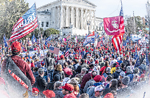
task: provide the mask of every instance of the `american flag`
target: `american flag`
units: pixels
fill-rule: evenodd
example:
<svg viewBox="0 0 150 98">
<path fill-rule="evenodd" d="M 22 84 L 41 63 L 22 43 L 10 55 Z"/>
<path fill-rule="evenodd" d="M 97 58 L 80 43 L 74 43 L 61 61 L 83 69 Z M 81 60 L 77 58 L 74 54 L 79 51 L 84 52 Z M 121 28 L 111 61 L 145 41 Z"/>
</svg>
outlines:
<svg viewBox="0 0 150 98">
<path fill-rule="evenodd" d="M 69 48 L 65 53 L 65 57 L 68 57 L 69 55 Z"/>
<path fill-rule="evenodd" d="M 57 55 L 59 54 L 59 48 L 57 48 L 50 46 L 49 50 L 50 48 L 49 52 L 53 53 Z"/>
<path fill-rule="evenodd" d="M 123 36 L 125 32 L 124 28 L 125 26 L 124 25 L 123 12 L 123 8 L 121 5 L 120 16 L 120 34 L 115 36 L 113 36 L 112 41 L 114 47 L 116 51 L 121 51 L 121 47 L 123 39 Z M 121 3 L 122 5 L 122 2 Z"/>
<path fill-rule="evenodd" d="M 34 31 L 34 30 L 38 25 L 38 20 L 36 16 L 36 5 L 34 4 L 21 18 L 17 21 L 13 27 L 12 32 L 12 34 L 9 40 L 9 41 L 13 41 L 17 39 L 19 39 L 27 35 L 33 31 Z"/>
</svg>

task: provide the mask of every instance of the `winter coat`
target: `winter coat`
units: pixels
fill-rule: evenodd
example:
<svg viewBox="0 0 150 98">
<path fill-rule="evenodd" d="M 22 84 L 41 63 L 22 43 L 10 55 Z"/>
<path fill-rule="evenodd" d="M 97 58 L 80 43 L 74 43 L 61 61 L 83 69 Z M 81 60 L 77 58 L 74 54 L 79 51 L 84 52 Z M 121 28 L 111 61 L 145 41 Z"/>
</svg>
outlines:
<svg viewBox="0 0 150 98">
<path fill-rule="evenodd" d="M 92 97 L 95 93 L 94 91 L 95 87 L 93 86 L 91 86 L 87 88 L 87 92 L 86 93 L 90 96 L 88 97 Z"/>
<path fill-rule="evenodd" d="M 63 98 L 64 96 L 61 90 L 54 90 L 55 96 L 55 98 Z"/>
<path fill-rule="evenodd" d="M 45 90 L 49 89 L 47 90 L 54 90 L 54 83 L 56 82 L 51 82 L 49 83 L 48 83 L 45 89 Z"/>
<path fill-rule="evenodd" d="M 63 70 L 62 72 L 58 71 L 54 71 L 53 78 L 54 76 L 54 81 L 62 81 L 63 80 L 65 76 Z"/>
<path fill-rule="evenodd" d="M 77 72 L 75 73 L 81 73 L 81 65 L 79 65 L 75 71 Z"/>
<path fill-rule="evenodd" d="M 83 68 L 88 68 L 88 65 L 85 63 L 84 62 L 81 66 L 81 70 Z"/>
<path fill-rule="evenodd" d="M 107 67 L 105 66 L 103 66 L 100 70 L 100 75 L 104 75 L 103 74 L 105 71 Z"/>
<path fill-rule="evenodd" d="M 127 96 L 130 96 L 131 92 L 131 88 L 129 87 L 125 87 L 127 88 L 122 88 L 117 91 L 117 98 L 127 98 Z"/>
<path fill-rule="evenodd" d="M 81 84 L 81 88 L 84 89 L 84 87 L 87 81 L 89 81 L 91 78 L 91 73 L 87 73 L 87 74 L 83 76 Z"/>
<path fill-rule="evenodd" d="M 51 71 L 52 70 L 54 70 L 55 61 L 54 58 L 47 57 L 45 60 L 45 65 L 47 68 L 47 69 Z"/>
<path fill-rule="evenodd" d="M 34 85 L 32 86 L 38 88 L 40 92 L 43 92 L 45 89 L 47 85 L 46 80 L 42 77 L 39 75 L 40 76 L 36 77 L 36 81 Z"/>
<path fill-rule="evenodd" d="M 127 75 L 130 79 L 130 83 L 133 79 L 134 75 L 131 73 L 126 73 L 126 77 Z"/>
<path fill-rule="evenodd" d="M 93 86 L 93 85 L 95 82 L 95 80 L 91 79 L 88 81 L 87 81 L 85 85 L 83 90 L 84 92 L 85 94 L 86 92 L 88 87 Z"/>
<path fill-rule="evenodd" d="M 11 56 L 11 57 L 14 62 L 19 68 L 27 77 L 31 82 L 31 84 L 34 84 L 35 83 L 35 79 L 33 74 L 27 63 L 23 60 L 21 59 L 22 58 L 16 55 L 15 56 Z M 2 66 L 2 74 L 5 69 L 6 63 L 6 59 L 5 59 Z"/>
<path fill-rule="evenodd" d="M 120 71 L 116 71 L 116 72 L 112 74 L 112 75 L 114 79 L 118 79 L 119 75 L 120 75 Z"/>
</svg>

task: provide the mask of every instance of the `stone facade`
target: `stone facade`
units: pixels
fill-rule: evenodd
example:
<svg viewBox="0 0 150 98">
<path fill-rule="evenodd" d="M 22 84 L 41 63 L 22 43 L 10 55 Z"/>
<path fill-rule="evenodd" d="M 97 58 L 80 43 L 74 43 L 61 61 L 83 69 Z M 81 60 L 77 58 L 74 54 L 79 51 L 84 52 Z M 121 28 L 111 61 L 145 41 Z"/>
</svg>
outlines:
<svg viewBox="0 0 150 98">
<path fill-rule="evenodd" d="M 90 2 L 86 0 L 57 0 L 57 1 L 50 3 L 46 5 L 42 6 L 38 8 L 37 9 L 37 13 L 40 26 L 40 28 L 42 28 L 45 30 L 49 28 L 53 28 L 59 30 L 64 34 L 70 33 L 74 35 L 84 35 L 88 33 L 88 31 L 95 31 L 98 24 L 99 27 L 98 21 L 99 23 L 100 19 L 101 18 L 96 18 L 95 15 L 95 11 L 96 5 L 95 5 Z M 87 22 L 90 22 L 90 25 L 87 25 Z M 96 24 L 97 22 L 97 25 Z"/>
</svg>

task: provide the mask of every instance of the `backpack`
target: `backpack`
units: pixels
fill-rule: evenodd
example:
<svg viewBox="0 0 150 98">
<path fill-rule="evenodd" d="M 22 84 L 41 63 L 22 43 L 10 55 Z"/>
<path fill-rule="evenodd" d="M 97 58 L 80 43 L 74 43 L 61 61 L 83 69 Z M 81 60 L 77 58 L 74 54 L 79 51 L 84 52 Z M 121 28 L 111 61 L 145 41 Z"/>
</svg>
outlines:
<svg viewBox="0 0 150 98">
<path fill-rule="evenodd" d="M 6 67 L 5 67 L 3 75 L 4 75 L 4 80 L 8 82 L 8 84 L 11 84 L 11 88 L 15 90 L 17 92 L 18 91 L 19 92 L 24 90 L 22 89 L 27 89 L 31 91 L 32 91 L 31 81 L 30 83 L 30 81 L 20 69 L 14 62 L 11 58 L 12 57 L 8 57 L 6 60 Z"/>
</svg>

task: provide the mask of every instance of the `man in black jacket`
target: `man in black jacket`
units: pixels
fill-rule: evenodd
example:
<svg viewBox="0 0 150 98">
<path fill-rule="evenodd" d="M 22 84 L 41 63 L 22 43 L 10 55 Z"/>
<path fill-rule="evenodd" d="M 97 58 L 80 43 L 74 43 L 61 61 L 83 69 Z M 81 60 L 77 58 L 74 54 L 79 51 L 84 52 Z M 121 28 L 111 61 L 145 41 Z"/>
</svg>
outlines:
<svg viewBox="0 0 150 98">
<path fill-rule="evenodd" d="M 47 84 L 46 80 L 43 78 L 44 74 L 44 69 L 40 68 L 38 70 L 39 75 L 36 77 L 36 81 L 34 85 L 32 86 L 38 88 L 40 93 L 42 94 L 42 93 L 45 89 L 47 85 Z M 50 79 L 48 77 L 48 82 L 50 82 Z"/>
</svg>

